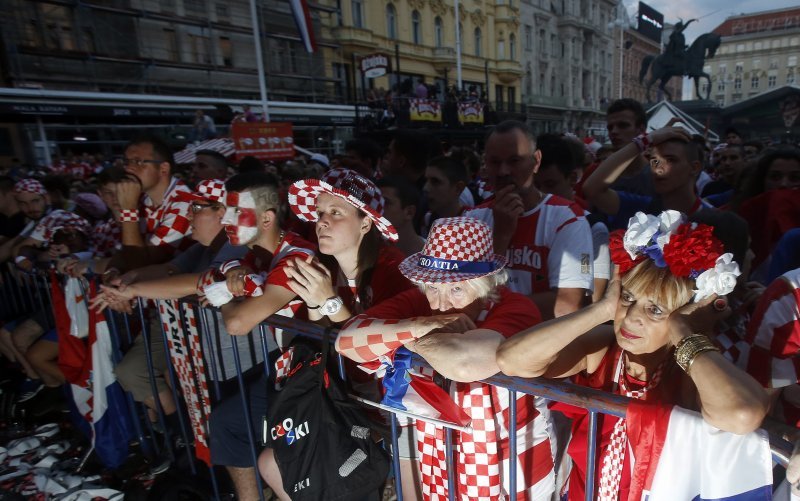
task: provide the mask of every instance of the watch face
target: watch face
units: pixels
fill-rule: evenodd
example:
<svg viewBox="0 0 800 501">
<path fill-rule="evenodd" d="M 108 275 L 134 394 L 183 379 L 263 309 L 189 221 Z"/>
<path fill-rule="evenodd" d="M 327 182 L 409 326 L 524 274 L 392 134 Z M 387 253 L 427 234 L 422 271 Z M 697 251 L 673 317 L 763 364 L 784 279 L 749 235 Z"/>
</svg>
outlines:
<svg viewBox="0 0 800 501">
<path fill-rule="evenodd" d="M 333 315 L 339 312 L 343 304 L 340 298 L 332 298 L 326 301 L 323 305 L 322 309 L 326 315 Z"/>
</svg>

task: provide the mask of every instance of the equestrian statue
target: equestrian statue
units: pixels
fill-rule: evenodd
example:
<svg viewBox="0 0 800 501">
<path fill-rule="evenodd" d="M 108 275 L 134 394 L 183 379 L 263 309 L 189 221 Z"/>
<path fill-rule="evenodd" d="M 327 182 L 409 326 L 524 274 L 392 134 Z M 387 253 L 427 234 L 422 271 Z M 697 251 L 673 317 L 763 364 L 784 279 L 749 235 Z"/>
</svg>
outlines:
<svg viewBox="0 0 800 501">
<path fill-rule="evenodd" d="M 659 88 L 664 92 L 668 99 L 672 101 L 672 96 L 665 86 L 670 79 L 676 76 L 680 77 L 687 76 L 694 79 L 696 94 L 699 100 L 704 98 L 700 95 L 699 83 L 701 77 L 705 77 L 708 83 L 705 99 L 709 99 L 711 90 L 710 75 L 703 71 L 705 60 L 714 56 L 721 43 L 721 37 L 714 33 L 707 33 L 700 36 L 687 49 L 683 32 L 695 18 L 684 23 L 681 19 L 675 26 L 664 53 L 657 56 L 648 55 L 643 59 L 639 75 L 639 82 L 643 84 L 649 68 L 651 72 L 651 76 L 647 83 L 647 99 L 650 100 L 650 88 L 655 82 L 660 80 Z"/>
</svg>

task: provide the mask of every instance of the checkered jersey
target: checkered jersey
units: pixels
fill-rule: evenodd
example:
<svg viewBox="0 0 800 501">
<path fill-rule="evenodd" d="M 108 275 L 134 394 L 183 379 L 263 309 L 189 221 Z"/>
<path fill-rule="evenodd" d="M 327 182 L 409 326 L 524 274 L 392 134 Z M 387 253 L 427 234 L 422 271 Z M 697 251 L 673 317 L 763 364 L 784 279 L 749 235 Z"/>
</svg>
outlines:
<svg viewBox="0 0 800 501">
<path fill-rule="evenodd" d="M 576 204 L 557 196 L 548 194 L 536 207 L 522 214 L 518 219 L 517 227 L 506 251 L 508 262 L 509 281 L 507 285 L 514 291 L 527 295 L 548 291 L 554 288 L 581 288 L 589 290 L 593 289 L 593 248 L 591 230 L 581 208 Z M 480 219 L 493 227 L 492 201 L 468 212 L 463 215 Z"/>
<path fill-rule="evenodd" d="M 144 210 L 146 225 L 147 244 L 155 246 L 168 246 L 184 250 L 193 243 L 190 238 L 191 230 L 189 217 L 190 203 L 178 200 L 178 193 L 183 192 L 192 193 L 182 181 L 173 177 L 169 186 L 165 193 L 162 203 L 156 207 L 148 195 L 144 196 Z"/>
<path fill-rule="evenodd" d="M 91 237 L 94 257 L 102 258 L 111 257 L 121 246 L 121 228 L 115 219 L 112 217 L 106 220 L 97 222 L 94 227 Z"/>
<path fill-rule="evenodd" d="M 795 269 L 784 274 L 769 285 L 762 296 L 748 325 L 747 340 L 751 347 L 746 371 L 766 387 L 779 388 L 800 382 L 800 307 L 800 269 Z"/>
</svg>

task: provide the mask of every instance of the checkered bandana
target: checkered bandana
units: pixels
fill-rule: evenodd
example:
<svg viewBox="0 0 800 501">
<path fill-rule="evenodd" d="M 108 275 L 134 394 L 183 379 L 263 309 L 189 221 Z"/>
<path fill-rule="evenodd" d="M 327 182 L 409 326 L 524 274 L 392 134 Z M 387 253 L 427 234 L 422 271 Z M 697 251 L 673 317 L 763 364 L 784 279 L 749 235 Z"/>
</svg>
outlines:
<svg viewBox="0 0 800 501">
<path fill-rule="evenodd" d="M 92 229 L 89 223 L 83 218 L 73 213 L 62 211 L 56 211 L 47 216 L 41 223 L 44 227 L 43 237 L 45 242 L 50 242 L 55 234 L 60 230 L 72 230 L 80 232 L 87 236 L 92 235 Z"/>
<path fill-rule="evenodd" d="M 603 458 L 599 481 L 598 501 L 618 501 L 619 491 L 628 440 L 626 429 L 626 420 L 622 418 L 616 422 L 610 441 Z M 630 390 L 627 385 L 624 369 L 625 351 L 620 352 L 615 373 L 615 380 L 618 384 L 619 393 L 625 396 L 638 399 L 643 398 L 647 392 L 659 384 L 664 368 L 664 361 L 659 365 L 644 388 L 640 390 Z"/>
<path fill-rule="evenodd" d="M 341 168 L 328 171 L 321 180 L 313 179 L 307 179 L 296 182 L 289 189 L 289 203 L 293 212 L 303 221 L 314 222 L 318 220 L 316 201 L 319 193 L 327 193 L 340 197 L 355 207 L 365 212 L 385 238 L 391 241 L 397 241 L 399 237 L 396 230 L 388 220 L 383 217 L 384 198 L 379 188 L 371 181 L 350 170 Z"/>
<path fill-rule="evenodd" d="M 48 194 L 44 186 L 36 179 L 29 178 L 18 181 L 14 186 L 14 193 L 21 193 L 26 192 L 44 196 Z"/>
<path fill-rule="evenodd" d="M 507 263 L 506 258 L 493 253 L 492 229 L 485 223 L 471 217 L 455 217 L 435 220 L 423 250 L 406 258 L 399 266 L 401 273 L 413 282 L 429 284 L 458 282 L 493 274 L 504 268 Z"/>
<path fill-rule="evenodd" d="M 194 192 L 180 192 L 176 195 L 178 200 L 189 202 L 207 202 L 225 205 L 226 193 L 224 180 L 214 179 L 199 181 Z"/>
</svg>

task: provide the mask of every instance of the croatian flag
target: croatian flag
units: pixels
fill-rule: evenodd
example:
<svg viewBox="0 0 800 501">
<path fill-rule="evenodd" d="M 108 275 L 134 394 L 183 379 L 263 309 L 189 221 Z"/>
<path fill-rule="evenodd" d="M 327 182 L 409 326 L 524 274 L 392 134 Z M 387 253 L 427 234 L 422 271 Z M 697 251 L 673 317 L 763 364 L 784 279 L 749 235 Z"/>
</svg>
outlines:
<svg viewBox="0 0 800 501">
<path fill-rule="evenodd" d="M 306 0 L 290 0 L 291 10 L 301 38 L 308 53 L 313 53 L 316 49 L 316 42 L 314 37 L 312 20 L 311 19 L 310 12 Z"/>
<path fill-rule="evenodd" d="M 766 501 L 772 499 L 772 463 L 768 437 L 762 430 L 742 435 L 721 431 L 705 422 L 699 413 L 676 407 L 649 404 L 633 400 L 628 407 L 626 423 L 629 441 L 635 460 L 632 476 L 629 500 L 644 501 L 681 500 L 704 501 Z"/>
<path fill-rule="evenodd" d="M 471 422 L 469 417 L 453 400 L 450 395 L 435 383 L 432 370 L 426 370 L 421 367 L 412 367 L 413 354 L 407 349 L 402 346 L 389 355 L 381 357 L 377 360 L 365 363 L 361 367 L 368 372 L 372 372 L 383 379 L 384 396 L 381 404 L 425 418 L 431 418 L 449 422 L 462 427 L 468 426 Z"/>
<path fill-rule="evenodd" d="M 112 346 L 109 330 L 104 315 L 87 309 L 87 298 L 78 279 L 69 278 L 63 289 L 53 273 L 51 277 L 53 306 L 59 343 L 58 365 L 64 374 L 68 384 L 75 409 L 82 419 L 78 422 L 89 426 L 81 426 L 90 437 L 96 453 L 106 467 L 117 468 L 126 460 L 128 453 L 128 441 L 131 435 L 127 405 L 124 394 L 113 373 Z M 85 337 L 77 337 L 77 333 L 86 333 Z"/>
</svg>

